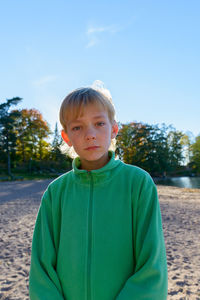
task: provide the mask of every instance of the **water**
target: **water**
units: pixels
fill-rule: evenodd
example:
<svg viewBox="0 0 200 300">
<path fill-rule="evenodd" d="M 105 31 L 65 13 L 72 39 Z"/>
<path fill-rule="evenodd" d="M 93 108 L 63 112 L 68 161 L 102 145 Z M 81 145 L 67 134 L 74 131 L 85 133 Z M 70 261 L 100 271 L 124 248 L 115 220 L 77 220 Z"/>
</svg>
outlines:
<svg viewBox="0 0 200 300">
<path fill-rule="evenodd" d="M 200 177 L 176 177 L 172 178 L 160 179 L 155 179 L 155 183 L 157 184 L 173 186 L 184 188 L 196 188 L 200 189 Z"/>
</svg>

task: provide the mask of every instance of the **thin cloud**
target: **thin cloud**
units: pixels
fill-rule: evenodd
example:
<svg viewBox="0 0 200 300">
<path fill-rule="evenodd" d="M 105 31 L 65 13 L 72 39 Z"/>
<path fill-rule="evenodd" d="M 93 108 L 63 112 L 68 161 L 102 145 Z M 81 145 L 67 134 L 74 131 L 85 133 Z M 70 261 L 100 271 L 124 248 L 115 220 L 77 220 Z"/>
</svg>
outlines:
<svg viewBox="0 0 200 300">
<path fill-rule="evenodd" d="M 48 75 L 43 77 L 42 77 L 39 79 L 32 82 L 32 84 L 36 87 L 40 87 L 45 85 L 49 83 L 51 83 L 57 80 L 58 77 L 54 75 Z"/>
<path fill-rule="evenodd" d="M 116 28 L 113 26 L 108 26 L 106 27 L 90 27 L 87 31 L 87 33 L 88 35 L 97 33 L 102 32 L 106 32 L 113 33 L 117 32 L 117 28 Z"/>
<path fill-rule="evenodd" d="M 100 35 L 104 33 L 113 34 L 120 30 L 115 26 L 111 25 L 112 26 L 104 26 L 98 27 L 90 26 L 86 32 L 87 38 L 88 38 L 88 42 L 86 46 L 86 48 L 88 48 L 92 47 L 96 45 L 100 42 Z"/>
</svg>

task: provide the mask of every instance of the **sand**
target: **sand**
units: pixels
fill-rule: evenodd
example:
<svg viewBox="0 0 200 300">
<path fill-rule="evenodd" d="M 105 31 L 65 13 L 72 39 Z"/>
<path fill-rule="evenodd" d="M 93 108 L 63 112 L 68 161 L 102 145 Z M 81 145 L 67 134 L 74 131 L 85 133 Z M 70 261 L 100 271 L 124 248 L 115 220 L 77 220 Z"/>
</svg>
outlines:
<svg viewBox="0 0 200 300">
<path fill-rule="evenodd" d="M 28 284 L 31 248 L 31 243 L 35 220 L 43 191 L 44 191 L 50 180 L 45 180 L 43 181 L 6 182 L 0 182 L 0 299 L 5 300 L 22 299 L 24 300 L 29 299 Z"/>
<path fill-rule="evenodd" d="M 167 253 L 169 286 L 168 289 L 168 299 L 200 299 L 200 189 L 187 189 L 172 187 L 168 187 L 158 186 L 158 191 L 162 215 L 165 240 Z"/>
<path fill-rule="evenodd" d="M 31 243 L 35 220 L 39 206 L 42 193 L 51 180 L 42 180 L 40 181 L 8 182 L 0 182 L 0 299 L 5 300 L 24 300 L 29 299 L 28 292 L 28 282 L 30 263 Z M 168 292 L 168 299 L 200 299 L 200 190 L 190 189 L 183 189 L 174 187 L 158 186 L 158 190 L 163 221 L 163 225 L 167 252 L 169 285 Z"/>
</svg>

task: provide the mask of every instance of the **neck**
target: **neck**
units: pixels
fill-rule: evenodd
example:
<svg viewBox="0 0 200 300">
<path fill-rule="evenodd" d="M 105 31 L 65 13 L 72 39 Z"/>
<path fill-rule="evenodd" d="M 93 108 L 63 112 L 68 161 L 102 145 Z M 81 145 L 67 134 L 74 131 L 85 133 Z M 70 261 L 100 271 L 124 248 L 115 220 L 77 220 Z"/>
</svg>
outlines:
<svg viewBox="0 0 200 300">
<path fill-rule="evenodd" d="M 107 155 L 103 157 L 102 157 L 98 160 L 94 161 L 90 161 L 84 160 L 81 159 L 81 164 L 80 169 L 87 170 L 87 171 L 96 170 L 101 168 L 107 164 L 110 159 L 110 158 L 107 153 Z"/>
</svg>

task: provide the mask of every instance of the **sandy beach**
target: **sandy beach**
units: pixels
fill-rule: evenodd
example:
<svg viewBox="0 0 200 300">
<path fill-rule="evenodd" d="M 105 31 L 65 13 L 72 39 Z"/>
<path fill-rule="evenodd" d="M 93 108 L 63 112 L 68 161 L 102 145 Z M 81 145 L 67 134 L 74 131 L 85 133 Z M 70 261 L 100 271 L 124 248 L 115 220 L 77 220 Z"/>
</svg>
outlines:
<svg viewBox="0 0 200 300">
<path fill-rule="evenodd" d="M 28 283 L 32 236 L 36 217 L 42 194 L 51 180 L 39 180 L 37 181 L 7 182 L 0 182 L 0 299 L 5 300 L 24 300 L 29 299 L 28 292 Z M 161 209 L 163 220 L 163 225 L 167 252 L 169 285 L 168 292 L 168 299 L 200 299 L 200 189 L 183 189 L 174 187 L 162 186 L 158 186 L 158 190 Z"/>
</svg>

